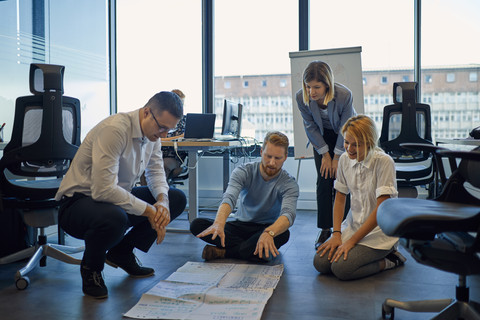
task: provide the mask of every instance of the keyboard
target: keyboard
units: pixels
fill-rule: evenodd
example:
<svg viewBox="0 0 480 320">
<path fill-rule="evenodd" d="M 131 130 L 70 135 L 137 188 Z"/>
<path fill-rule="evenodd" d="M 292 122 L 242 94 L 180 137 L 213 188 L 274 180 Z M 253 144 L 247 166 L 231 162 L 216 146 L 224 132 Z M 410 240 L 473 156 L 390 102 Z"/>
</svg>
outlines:
<svg viewBox="0 0 480 320">
<path fill-rule="evenodd" d="M 224 135 L 226 136 L 219 135 L 221 136 L 215 136 L 213 140 L 220 141 L 235 141 L 239 139 L 237 138 L 232 136 Z"/>
<path fill-rule="evenodd" d="M 183 142 L 187 141 L 200 142 L 209 142 L 215 139 L 209 138 L 182 138 L 184 137 L 176 139 L 170 140 L 173 142 Z"/>
</svg>

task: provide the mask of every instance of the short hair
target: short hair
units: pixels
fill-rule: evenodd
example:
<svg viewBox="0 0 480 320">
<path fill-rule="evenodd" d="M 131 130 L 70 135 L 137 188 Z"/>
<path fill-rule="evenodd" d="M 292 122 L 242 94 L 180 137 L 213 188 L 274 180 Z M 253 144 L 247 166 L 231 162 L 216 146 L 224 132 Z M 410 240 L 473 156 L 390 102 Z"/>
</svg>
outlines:
<svg viewBox="0 0 480 320">
<path fill-rule="evenodd" d="M 341 132 L 344 137 L 347 132 L 353 136 L 356 141 L 358 146 L 359 141 L 364 142 L 365 158 L 367 158 L 371 151 L 375 149 L 380 149 L 377 144 L 378 138 L 378 134 L 375 123 L 371 118 L 365 115 L 357 115 L 349 118 L 343 126 Z"/>
<path fill-rule="evenodd" d="M 183 114 L 183 103 L 179 96 L 175 93 L 166 91 L 163 91 L 156 94 L 150 98 L 145 107 L 149 107 L 154 109 L 158 111 L 158 112 L 167 111 L 177 119 L 182 118 Z"/>
<path fill-rule="evenodd" d="M 266 135 L 264 139 L 263 146 L 266 146 L 267 143 L 270 143 L 276 146 L 284 147 L 285 149 L 285 153 L 288 154 L 289 141 L 288 137 L 284 134 L 278 131 L 271 131 L 266 134 Z"/>
<path fill-rule="evenodd" d="M 313 81 L 321 82 L 325 84 L 327 88 L 324 102 L 325 106 L 329 102 L 334 98 L 334 76 L 332 71 L 330 67 L 327 63 L 318 60 L 314 60 L 308 64 L 304 71 L 303 76 L 302 86 L 303 92 L 303 100 L 306 105 L 308 105 L 310 101 L 309 93 L 306 87 L 306 83 Z"/>
</svg>

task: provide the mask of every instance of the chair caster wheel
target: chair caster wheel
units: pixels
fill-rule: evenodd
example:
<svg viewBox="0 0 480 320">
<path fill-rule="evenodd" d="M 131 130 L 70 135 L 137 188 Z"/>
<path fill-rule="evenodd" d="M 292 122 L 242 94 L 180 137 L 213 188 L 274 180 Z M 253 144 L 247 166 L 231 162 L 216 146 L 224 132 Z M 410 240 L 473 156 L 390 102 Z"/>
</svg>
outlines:
<svg viewBox="0 0 480 320">
<path fill-rule="evenodd" d="M 17 279 L 15 283 L 18 290 L 25 290 L 28 286 L 30 283 L 30 282 L 29 278 L 25 276 L 26 277 L 21 277 Z"/>
<path fill-rule="evenodd" d="M 394 308 L 383 304 L 382 307 L 382 319 L 387 319 L 394 320 Z"/>
</svg>

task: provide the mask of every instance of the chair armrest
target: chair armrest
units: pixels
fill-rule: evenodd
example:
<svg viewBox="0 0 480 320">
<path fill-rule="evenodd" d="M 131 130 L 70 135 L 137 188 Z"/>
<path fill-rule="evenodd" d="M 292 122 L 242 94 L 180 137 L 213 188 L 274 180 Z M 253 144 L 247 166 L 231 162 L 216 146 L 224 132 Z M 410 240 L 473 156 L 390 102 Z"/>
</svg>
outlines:
<svg viewBox="0 0 480 320">
<path fill-rule="evenodd" d="M 438 150 L 448 150 L 447 148 L 436 146 L 432 144 L 418 143 L 401 143 L 400 146 L 406 149 L 416 150 L 421 151 L 430 152 L 432 153 L 437 151 Z"/>
<path fill-rule="evenodd" d="M 443 156 L 445 156 L 453 158 L 458 158 L 476 161 L 480 161 L 480 149 L 476 149 L 469 151 L 459 151 L 444 149 L 446 150 L 438 150 L 437 153 Z"/>
<path fill-rule="evenodd" d="M 438 151 L 449 150 L 449 149 L 442 147 L 436 146 L 432 144 L 418 143 L 403 143 L 399 145 L 405 149 L 409 149 L 421 151 L 432 154 L 434 158 L 435 167 L 434 170 L 438 173 L 442 186 L 446 183 L 447 179 L 445 169 L 442 160 L 442 155 L 438 153 Z M 457 165 L 454 158 L 449 158 L 449 161 L 451 172 L 456 171 Z"/>
<path fill-rule="evenodd" d="M 463 151 L 441 150 L 436 153 L 446 156 L 448 156 L 451 161 L 456 161 L 459 157 L 461 160 L 457 170 L 461 178 L 456 182 L 462 184 L 463 184 L 463 181 L 467 181 L 471 185 L 478 189 L 477 190 L 471 199 L 475 203 L 480 203 L 480 196 L 478 195 L 478 191 L 480 188 L 480 172 L 478 168 L 480 164 L 480 147 L 478 147 L 473 150 L 469 151 Z M 470 192 L 465 196 L 470 197 Z M 462 199 L 463 201 L 467 199 Z"/>
</svg>

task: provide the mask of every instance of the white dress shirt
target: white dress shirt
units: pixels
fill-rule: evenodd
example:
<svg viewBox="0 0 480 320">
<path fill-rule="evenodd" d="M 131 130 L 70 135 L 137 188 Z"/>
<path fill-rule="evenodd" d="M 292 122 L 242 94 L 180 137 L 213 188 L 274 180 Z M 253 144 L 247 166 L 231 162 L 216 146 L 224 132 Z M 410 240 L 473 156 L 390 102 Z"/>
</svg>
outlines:
<svg viewBox="0 0 480 320">
<path fill-rule="evenodd" d="M 156 199 L 162 193 L 167 195 L 169 189 L 164 172 L 160 140 L 153 142 L 144 137 L 140 126 L 139 109 L 128 113 L 119 113 L 111 116 L 100 122 L 89 132 L 79 148 L 63 180 L 55 198 L 59 200 L 64 196 L 71 197 L 76 192 L 92 197 L 96 201 L 108 202 L 120 206 L 128 213 L 140 216 L 145 210 L 147 206 L 146 202 L 133 196 L 130 192 L 140 177 L 144 170 L 148 186 L 153 195 Z"/>
<path fill-rule="evenodd" d="M 333 188 L 345 194 L 351 193 L 351 203 L 350 210 L 346 218 L 342 224 L 342 242 L 344 242 L 353 236 L 364 223 L 376 207 L 377 203 L 377 198 L 383 195 L 388 195 L 394 199 L 398 196 L 394 161 L 391 157 L 379 150 L 375 150 L 363 161 L 351 160 L 348 156 L 346 152 L 341 155 L 338 165 L 337 177 Z M 388 250 L 398 243 L 398 238 L 385 235 L 378 225 L 373 230 L 357 243 L 376 249 Z"/>
</svg>

